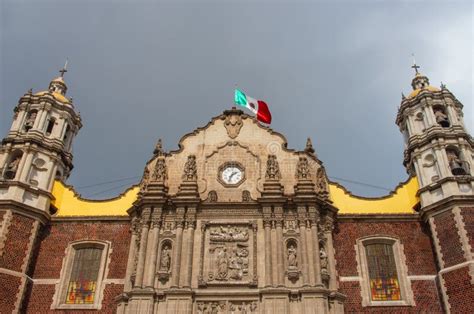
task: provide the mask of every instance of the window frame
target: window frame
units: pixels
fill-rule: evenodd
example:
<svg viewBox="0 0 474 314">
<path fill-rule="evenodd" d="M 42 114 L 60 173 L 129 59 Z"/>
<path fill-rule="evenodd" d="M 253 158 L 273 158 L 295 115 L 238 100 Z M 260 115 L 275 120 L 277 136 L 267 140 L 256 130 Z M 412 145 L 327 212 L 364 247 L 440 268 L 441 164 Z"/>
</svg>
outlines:
<svg viewBox="0 0 474 314">
<path fill-rule="evenodd" d="M 59 282 L 56 285 L 56 289 L 51 309 L 77 309 L 86 310 L 101 309 L 105 286 L 106 284 L 105 280 L 107 273 L 111 250 L 109 241 L 91 240 L 81 240 L 77 241 L 69 242 L 62 265 Z M 77 250 L 83 248 L 98 248 L 102 250 L 100 261 L 100 265 L 97 278 L 96 289 L 94 297 L 94 304 L 67 304 L 66 299 L 68 286 L 72 271 L 74 261 Z"/>
<path fill-rule="evenodd" d="M 382 235 L 359 238 L 356 242 L 355 248 L 357 253 L 357 267 L 360 279 L 362 302 L 362 307 L 375 306 L 414 306 L 414 300 L 411 286 L 411 282 L 408 277 L 405 254 L 403 252 L 403 247 L 398 238 Z M 366 251 L 366 246 L 370 244 L 386 244 L 391 246 L 395 262 L 399 284 L 401 300 L 373 301 L 371 294 L 369 273 L 367 256 Z"/>
</svg>

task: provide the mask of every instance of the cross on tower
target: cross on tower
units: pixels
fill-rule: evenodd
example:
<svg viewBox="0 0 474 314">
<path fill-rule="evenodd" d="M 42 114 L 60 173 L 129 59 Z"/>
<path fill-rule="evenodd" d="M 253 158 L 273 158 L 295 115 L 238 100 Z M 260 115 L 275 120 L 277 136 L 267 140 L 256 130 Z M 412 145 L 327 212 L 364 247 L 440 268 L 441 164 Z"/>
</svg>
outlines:
<svg viewBox="0 0 474 314">
<path fill-rule="evenodd" d="M 412 54 L 413 58 L 413 64 L 412 68 L 415 69 L 416 74 L 420 73 L 418 71 L 418 69 L 421 67 L 417 65 L 415 60 L 415 56 L 416 55 Z"/>
<path fill-rule="evenodd" d="M 59 76 L 64 77 L 64 73 L 68 71 L 67 70 L 68 61 L 67 58 L 64 66 L 59 72 L 62 74 Z"/>
</svg>

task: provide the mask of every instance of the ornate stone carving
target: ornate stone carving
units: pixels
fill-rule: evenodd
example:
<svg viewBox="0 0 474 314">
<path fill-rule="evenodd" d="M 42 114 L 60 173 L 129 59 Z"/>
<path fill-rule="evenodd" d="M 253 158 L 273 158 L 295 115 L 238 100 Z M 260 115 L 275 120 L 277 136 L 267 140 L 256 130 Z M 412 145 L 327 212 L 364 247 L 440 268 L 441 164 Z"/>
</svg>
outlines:
<svg viewBox="0 0 474 314">
<path fill-rule="evenodd" d="M 165 153 L 162 147 L 162 141 L 163 140 L 159 139 L 155 147 L 154 152 L 153 152 L 155 156 L 164 156 L 165 154 Z"/>
<path fill-rule="evenodd" d="M 291 268 L 295 268 L 297 267 L 297 263 L 296 248 L 294 245 L 295 244 L 290 244 L 287 251 L 288 267 Z"/>
<path fill-rule="evenodd" d="M 225 301 L 198 301 L 196 305 L 196 309 L 198 314 L 222 314 L 226 313 L 235 314 L 242 314 L 257 313 L 258 307 L 258 301 Z"/>
<path fill-rule="evenodd" d="M 315 151 L 313 147 L 311 139 L 308 136 L 306 143 L 305 152 L 310 153 L 308 154 L 313 154 L 314 156 Z"/>
<path fill-rule="evenodd" d="M 155 165 L 154 170 L 153 168 L 152 179 L 153 181 L 164 182 L 167 178 L 167 170 L 166 163 L 164 158 L 158 158 Z"/>
<path fill-rule="evenodd" d="M 251 200 L 251 195 L 249 191 L 248 190 L 244 190 L 243 192 L 242 190 L 242 202 L 250 202 Z"/>
<path fill-rule="evenodd" d="M 231 114 L 226 116 L 224 123 L 224 125 L 230 138 L 235 139 L 238 135 L 243 125 L 242 119 L 240 115 L 235 114 Z"/>
<path fill-rule="evenodd" d="M 213 202 L 217 202 L 218 201 L 218 197 L 217 192 L 213 190 L 208 193 L 208 197 L 207 201 L 213 203 Z"/>
<path fill-rule="evenodd" d="M 299 180 L 307 180 L 311 178 L 310 169 L 308 161 L 306 157 L 300 157 L 297 165 L 296 174 L 296 178 Z"/>
<path fill-rule="evenodd" d="M 324 246 L 321 246 L 319 254 L 320 254 L 320 260 L 321 270 L 324 274 L 326 272 L 327 274 L 328 261 L 328 257 L 326 252 Z"/>
<path fill-rule="evenodd" d="M 27 131 L 29 130 L 33 127 L 37 114 L 37 112 L 35 111 L 31 111 L 33 112 L 28 113 L 28 115 L 24 124 L 24 128 L 26 132 Z"/>
<path fill-rule="evenodd" d="M 256 224 L 254 228 L 253 223 L 242 223 L 223 226 L 221 223 L 213 222 L 203 222 L 203 244 L 201 254 L 201 279 L 200 286 L 214 284 L 214 285 L 225 284 L 241 284 L 254 285 L 257 283 L 256 270 L 256 256 L 255 258 L 256 245 Z M 252 242 L 250 241 L 251 233 L 253 238 Z"/>
<path fill-rule="evenodd" d="M 15 178 L 18 167 L 22 156 L 20 155 L 15 157 L 7 164 L 4 175 L 5 179 L 11 180 Z"/>
<path fill-rule="evenodd" d="M 229 307 L 230 313 L 241 314 L 253 313 L 257 313 L 258 304 L 257 301 L 246 301 L 238 302 L 232 301 L 234 302 L 231 302 Z"/>
<path fill-rule="evenodd" d="M 226 301 L 208 301 L 206 302 L 197 302 L 197 313 L 202 314 L 216 314 L 225 313 L 225 312 L 227 308 Z"/>
<path fill-rule="evenodd" d="M 140 184 L 140 188 L 139 193 L 141 194 L 145 192 L 148 186 L 150 178 L 150 172 L 147 166 L 146 166 L 144 170 L 144 173 Z"/>
<path fill-rule="evenodd" d="M 281 176 L 277 159 L 275 155 L 268 155 L 266 172 L 265 178 L 268 180 L 277 180 L 281 179 Z"/>
<path fill-rule="evenodd" d="M 169 280 L 170 276 L 171 262 L 171 252 L 172 250 L 171 243 L 167 240 L 163 243 L 160 256 L 159 266 L 157 274 L 158 276 L 158 280 L 159 280 L 163 283 Z"/>
<path fill-rule="evenodd" d="M 187 160 L 184 166 L 183 180 L 186 181 L 196 181 L 197 179 L 197 170 L 196 159 L 195 155 L 189 155 Z"/>
<path fill-rule="evenodd" d="M 287 267 L 286 276 L 287 274 L 289 280 L 293 282 L 297 281 L 299 279 L 299 275 L 300 273 L 298 269 L 297 249 L 297 245 L 295 240 L 294 239 L 290 239 L 287 243 Z"/>
<path fill-rule="evenodd" d="M 324 168 L 320 167 L 317 171 L 316 178 L 317 182 L 316 183 L 316 192 L 319 194 L 323 195 L 324 197 L 328 195 L 328 188 L 327 184 L 325 171 Z"/>
</svg>

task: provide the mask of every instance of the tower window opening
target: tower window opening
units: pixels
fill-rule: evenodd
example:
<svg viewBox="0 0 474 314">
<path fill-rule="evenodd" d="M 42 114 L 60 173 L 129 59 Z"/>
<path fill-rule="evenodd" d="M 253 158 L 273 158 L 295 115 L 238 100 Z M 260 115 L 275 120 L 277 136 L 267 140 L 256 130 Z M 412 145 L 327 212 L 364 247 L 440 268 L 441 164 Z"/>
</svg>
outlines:
<svg viewBox="0 0 474 314">
<path fill-rule="evenodd" d="M 46 135 L 49 136 L 50 136 L 53 130 L 55 124 L 55 120 L 54 118 L 50 118 L 47 125 L 46 131 Z"/>
<path fill-rule="evenodd" d="M 464 160 L 462 160 L 458 151 L 454 148 L 447 148 L 446 151 L 450 169 L 453 175 L 457 176 L 462 175 L 467 175 L 470 171 L 470 167 L 468 163 Z"/>
<path fill-rule="evenodd" d="M 24 124 L 24 128 L 25 132 L 28 132 L 33 126 L 37 116 L 37 111 L 35 110 L 33 110 L 28 113 L 28 114 Z"/>
<path fill-rule="evenodd" d="M 449 127 L 450 125 L 450 123 L 447 115 L 443 107 L 436 106 L 438 107 L 434 107 L 433 110 L 435 117 L 437 123 L 441 126 L 445 128 Z"/>
</svg>

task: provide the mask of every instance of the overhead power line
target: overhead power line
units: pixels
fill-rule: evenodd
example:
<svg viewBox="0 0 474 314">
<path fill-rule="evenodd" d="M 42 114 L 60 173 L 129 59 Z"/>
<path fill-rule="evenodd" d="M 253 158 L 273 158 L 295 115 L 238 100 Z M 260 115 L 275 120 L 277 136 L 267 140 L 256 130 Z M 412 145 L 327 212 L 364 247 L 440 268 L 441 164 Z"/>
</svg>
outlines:
<svg viewBox="0 0 474 314">
<path fill-rule="evenodd" d="M 392 191 L 392 189 L 388 189 L 388 188 L 375 185 L 370 184 L 357 181 L 346 179 L 335 177 L 330 177 L 328 178 L 336 180 L 360 185 L 377 189 L 379 189 L 388 191 Z"/>
</svg>

